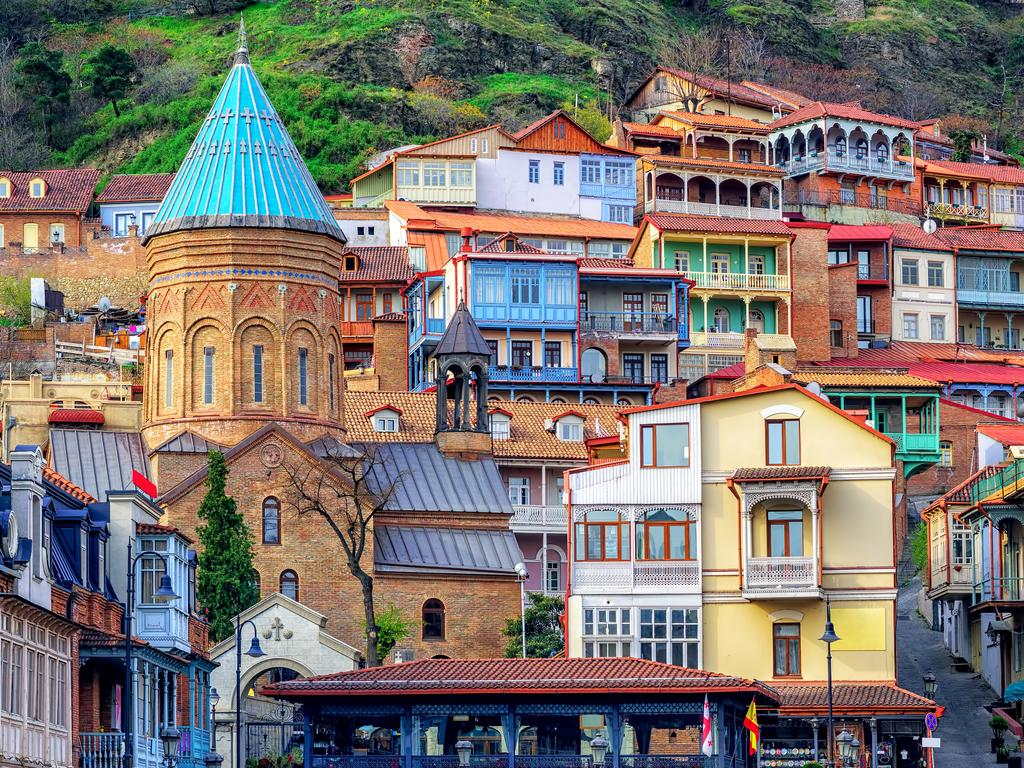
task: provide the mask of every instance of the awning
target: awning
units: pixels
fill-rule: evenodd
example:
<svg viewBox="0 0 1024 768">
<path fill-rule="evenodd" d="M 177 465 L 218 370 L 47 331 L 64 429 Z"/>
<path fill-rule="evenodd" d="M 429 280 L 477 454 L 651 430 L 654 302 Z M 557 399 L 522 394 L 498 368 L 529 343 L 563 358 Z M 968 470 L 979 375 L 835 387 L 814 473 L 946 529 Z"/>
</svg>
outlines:
<svg viewBox="0 0 1024 768">
<path fill-rule="evenodd" d="M 69 409 L 59 408 L 51 411 L 48 420 L 50 424 L 97 424 L 102 425 L 105 421 L 104 415 L 101 411 L 92 409 Z"/>
</svg>

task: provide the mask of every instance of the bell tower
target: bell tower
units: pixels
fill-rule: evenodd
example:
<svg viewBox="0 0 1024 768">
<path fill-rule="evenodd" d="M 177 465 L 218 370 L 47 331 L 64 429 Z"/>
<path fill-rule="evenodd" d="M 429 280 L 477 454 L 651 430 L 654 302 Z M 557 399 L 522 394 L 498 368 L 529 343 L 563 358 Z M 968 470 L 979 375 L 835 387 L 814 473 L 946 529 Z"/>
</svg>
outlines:
<svg viewBox="0 0 1024 768">
<path fill-rule="evenodd" d="M 187 429 L 219 444 L 231 446 L 269 422 L 280 423 L 305 441 L 328 434 L 343 440 L 343 368 L 338 280 L 345 237 L 251 66 L 243 22 L 231 69 L 145 236 L 149 273 L 148 332 L 143 436 L 151 448 Z"/>
<path fill-rule="evenodd" d="M 490 349 L 463 300 L 459 305 L 434 352 L 437 371 L 436 386 L 436 413 L 435 438 L 442 451 L 447 454 L 470 456 L 492 452 L 487 400 Z M 453 414 L 449 417 L 448 376 L 452 377 L 451 389 L 454 400 Z M 475 384 L 475 404 L 472 396 Z"/>
</svg>

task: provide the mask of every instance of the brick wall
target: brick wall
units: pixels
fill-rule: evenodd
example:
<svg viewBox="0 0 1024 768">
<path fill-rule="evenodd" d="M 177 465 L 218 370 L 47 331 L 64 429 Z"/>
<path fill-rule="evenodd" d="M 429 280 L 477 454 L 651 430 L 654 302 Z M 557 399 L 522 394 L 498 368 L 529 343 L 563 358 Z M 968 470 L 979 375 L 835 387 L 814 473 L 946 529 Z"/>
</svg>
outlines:
<svg viewBox="0 0 1024 768">
<path fill-rule="evenodd" d="M 76 248 L 87 239 L 86 227 L 81 217 L 75 213 L 59 212 L 34 211 L 27 213 L 0 213 L 0 223 L 4 230 L 4 247 L 21 248 L 25 243 L 24 230 L 25 224 L 36 224 L 38 229 L 38 247 L 48 247 L 50 240 L 50 226 L 61 223 L 64 227 L 64 242 L 67 247 Z"/>
<path fill-rule="evenodd" d="M 374 328 L 373 352 L 374 358 L 374 372 L 385 391 L 397 391 L 406 389 L 408 380 L 408 333 L 405 320 L 382 320 L 376 319 L 373 324 Z"/>
<path fill-rule="evenodd" d="M 816 226 L 793 227 L 795 238 L 791 247 L 791 264 L 790 269 L 793 309 L 791 334 L 798 347 L 798 355 L 801 362 L 828 360 L 830 356 L 828 345 L 829 309 L 829 279 L 827 263 L 827 228 Z"/>
<path fill-rule="evenodd" d="M 831 346 L 831 333 L 828 341 L 831 357 L 854 358 L 858 356 L 857 335 L 857 287 L 856 278 L 858 265 L 854 262 L 829 267 L 828 273 L 829 320 L 838 320 L 841 324 L 843 346 Z"/>
<path fill-rule="evenodd" d="M 600 350 L 605 354 L 607 361 L 606 375 L 610 377 L 621 376 L 620 342 L 618 338 L 610 334 L 604 335 L 597 333 L 586 333 L 581 340 L 581 354 L 588 349 L 595 348 Z"/>
<path fill-rule="evenodd" d="M 207 455 L 202 453 L 192 454 L 159 452 L 151 455 L 150 462 L 155 475 L 154 479 L 160 492 L 171 490 L 183 480 L 207 465 Z"/>
</svg>

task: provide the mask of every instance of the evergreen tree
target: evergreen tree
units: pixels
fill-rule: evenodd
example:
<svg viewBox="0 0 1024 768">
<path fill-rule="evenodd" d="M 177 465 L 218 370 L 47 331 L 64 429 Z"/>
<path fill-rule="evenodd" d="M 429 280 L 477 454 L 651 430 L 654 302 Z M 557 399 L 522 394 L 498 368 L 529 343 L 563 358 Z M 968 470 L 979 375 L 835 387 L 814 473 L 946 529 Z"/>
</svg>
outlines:
<svg viewBox="0 0 1024 768">
<path fill-rule="evenodd" d="M 26 101 L 34 105 L 39 111 L 39 117 L 45 129 L 48 146 L 53 146 L 53 127 L 59 107 L 70 103 L 71 78 L 63 69 L 63 52 L 47 50 L 41 43 L 33 42 L 22 47 L 20 59 L 16 67 L 19 85 L 26 97 Z"/>
<path fill-rule="evenodd" d="M 561 596 L 550 596 L 536 592 L 532 592 L 527 595 L 529 603 L 525 608 L 526 630 L 526 657 L 531 658 L 548 658 L 561 653 L 564 647 L 563 631 L 561 617 L 565 605 Z M 506 657 L 512 658 L 522 657 L 522 623 L 520 617 L 508 619 L 502 633 L 508 640 L 505 652 Z"/>
<path fill-rule="evenodd" d="M 217 642 L 234 634 L 234 616 L 259 601 L 259 593 L 253 577 L 253 546 L 249 531 L 242 516 L 237 510 L 235 500 L 224 492 L 228 471 L 223 453 L 210 450 L 208 457 L 207 491 L 198 510 L 198 518 L 204 522 L 197 530 L 202 551 L 198 559 L 197 599 L 207 612 L 211 642 Z"/>
<path fill-rule="evenodd" d="M 93 96 L 109 101 L 116 116 L 120 115 L 118 101 L 126 96 L 137 69 L 133 58 L 125 51 L 105 43 L 89 60 L 91 91 Z"/>
</svg>

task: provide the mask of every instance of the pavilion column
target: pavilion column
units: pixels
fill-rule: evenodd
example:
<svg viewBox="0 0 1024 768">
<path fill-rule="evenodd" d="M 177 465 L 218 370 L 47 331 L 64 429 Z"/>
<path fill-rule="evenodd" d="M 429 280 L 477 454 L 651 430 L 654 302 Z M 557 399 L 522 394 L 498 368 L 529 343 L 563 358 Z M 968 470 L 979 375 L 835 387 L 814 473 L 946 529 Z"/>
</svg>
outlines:
<svg viewBox="0 0 1024 768">
<path fill-rule="evenodd" d="M 709 334 L 710 330 L 708 323 L 708 297 L 706 294 L 702 294 L 700 297 L 703 303 L 703 326 L 705 334 Z"/>
<path fill-rule="evenodd" d="M 716 211 L 717 215 L 721 215 L 720 188 L 721 178 L 715 180 L 715 197 Z"/>
<path fill-rule="evenodd" d="M 745 314 L 744 327 L 744 332 L 750 328 L 750 308 L 751 298 L 748 296 L 743 296 L 744 310 Z"/>
<path fill-rule="evenodd" d="M 683 207 L 685 213 L 689 213 L 688 203 L 689 203 L 688 197 L 688 193 L 689 175 L 686 173 L 684 173 L 683 178 Z"/>
<path fill-rule="evenodd" d="M 1015 313 L 1007 312 L 1005 314 L 1007 321 L 1007 332 L 1005 342 L 1005 344 L 1008 349 L 1012 348 L 1012 326 Z"/>
<path fill-rule="evenodd" d="M 752 510 L 746 508 L 746 502 L 743 500 L 744 507 L 741 512 L 742 521 L 741 558 L 740 568 L 743 575 L 741 585 L 743 589 L 747 588 L 749 580 L 748 568 L 746 566 L 746 561 L 752 557 L 751 547 L 752 537 Z"/>
<path fill-rule="evenodd" d="M 984 332 L 985 328 L 984 324 L 986 312 L 982 311 L 978 311 L 980 327 L 979 334 L 979 347 L 984 347 L 986 341 Z"/>
<path fill-rule="evenodd" d="M 748 218 L 752 218 L 751 205 L 752 205 L 751 196 L 751 185 L 748 181 L 746 185 L 747 197 L 747 208 Z"/>
</svg>

